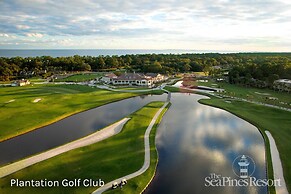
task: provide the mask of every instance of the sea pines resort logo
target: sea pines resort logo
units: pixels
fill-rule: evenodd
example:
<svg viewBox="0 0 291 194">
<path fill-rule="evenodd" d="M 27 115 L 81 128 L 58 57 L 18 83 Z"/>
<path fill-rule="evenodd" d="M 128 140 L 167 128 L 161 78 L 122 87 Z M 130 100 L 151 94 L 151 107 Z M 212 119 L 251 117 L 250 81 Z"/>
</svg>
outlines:
<svg viewBox="0 0 291 194">
<path fill-rule="evenodd" d="M 233 160 L 232 167 L 233 171 L 237 178 L 233 178 L 214 173 L 210 173 L 210 175 L 206 177 L 205 178 L 205 186 L 208 187 L 222 187 L 226 186 L 235 187 L 239 186 L 240 187 L 254 186 L 258 187 L 273 186 L 281 186 L 281 180 L 279 179 L 256 179 L 258 178 L 251 176 L 254 174 L 256 167 L 254 160 L 250 157 L 246 155 L 240 155 Z"/>
</svg>

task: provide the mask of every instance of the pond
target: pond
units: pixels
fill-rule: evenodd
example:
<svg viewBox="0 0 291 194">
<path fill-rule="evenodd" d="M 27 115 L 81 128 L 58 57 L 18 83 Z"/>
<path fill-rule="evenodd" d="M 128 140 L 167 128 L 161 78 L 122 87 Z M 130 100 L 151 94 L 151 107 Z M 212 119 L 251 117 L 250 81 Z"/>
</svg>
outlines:
<svg viewBox="0 0 291 194">
<path fill-rule="evenodd" d="M 257 179 L 262 179 L 266 178 L 265 152 L 263 138 L 256 127 L 245 121 L 223 110 L 204 105 L 198 103 L 198 100 L 205 97 L 197 95 L 174 93 L 171 98 L 172 105 L 163 118 L 157 132 L 156 141 L 159 157 L 158 165 L 155 177 L 145 192 L 147 194 L 188 194 L 211 193 L 215 194 L 254 193 L 267 194 L 267 187 L 247 186 L 231 186 L 228 184 L 214 187 L 208 184 L 209 177 L 221 176 L 228 177 L 232 180 L 240 180 L 239 168 L 237 164 L 243 155 L 247 156 L 249 162 L 248 173 Z M 218 181 L 222 179 L 216 177 Z"/>
<path fill-rule="evenodd" d="M 164 94 L 162 95 L 153 95 L 139 96 L 115 102 L 108 104 L 86 111 L 76 114 L 44 127 L 40 128 L 28 133 L 16 137 L 2 142 L 0 142 L 0 165 L 3 165 L 53 148 L 88 135 L 113 123 L 121 119 L 143 107 L 145 105 L 153 101 L 165 101 L 168 95 Z"/>
</svg>

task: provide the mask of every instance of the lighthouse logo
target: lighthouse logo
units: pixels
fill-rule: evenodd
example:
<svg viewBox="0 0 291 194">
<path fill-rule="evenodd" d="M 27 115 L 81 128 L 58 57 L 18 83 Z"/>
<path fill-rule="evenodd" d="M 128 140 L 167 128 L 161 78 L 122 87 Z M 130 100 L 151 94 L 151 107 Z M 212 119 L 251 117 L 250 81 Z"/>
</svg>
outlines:
<svg viewBox="0 0 291 194">
<path fill-rule="evenodd" d="M 257 187 L 276 186 L 281 186 L 281 179 L 267 179 L 264 177 L 260 178 L 259 172 L 259 170 L 257 174 L 255 174 L 256 165 L 254 161 L 250 156 L 246 155 L 238 155 L 233 161 L 232 166 L 234 174 L 238 177 L 227 176 L 221 175 L 223 174 L 214 173 L 214 172 L 205 177 L 205 184 L 203 184 L 207 187 L 223 187 L 227 186 L 232 187 L 246 187 L 253 186 Z"/>
<path fill-rule="evenodd" d="M 244 179 L 249 177 L 253 175 L 255 171 L 255 163 L 253 159 L 247 155 L 241 155 L 237 157 L 236 157 L 233 162 L 232 166 L 234 174 L 240 178 Z"/>
</svg>

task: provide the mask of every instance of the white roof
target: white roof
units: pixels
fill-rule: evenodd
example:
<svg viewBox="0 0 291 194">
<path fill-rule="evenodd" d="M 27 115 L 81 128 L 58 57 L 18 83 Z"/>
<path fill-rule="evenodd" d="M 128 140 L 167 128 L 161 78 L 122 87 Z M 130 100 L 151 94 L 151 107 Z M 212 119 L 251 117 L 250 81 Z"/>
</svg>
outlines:
<svg viewBox="0 0 291 194">
<path fill-rule="evenodd" d="M 276 82 L 283 83 L 287 83 L 291 84 L 291 80 L 285 79 L 281 79 L 274 81 Z"/>
</svg>

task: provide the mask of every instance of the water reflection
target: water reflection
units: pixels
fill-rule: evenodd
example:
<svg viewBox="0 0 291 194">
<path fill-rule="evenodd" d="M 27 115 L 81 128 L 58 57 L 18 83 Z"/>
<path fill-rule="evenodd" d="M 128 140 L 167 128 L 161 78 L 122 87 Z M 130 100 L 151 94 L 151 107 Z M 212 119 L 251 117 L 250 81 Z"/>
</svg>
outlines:
<svg viewBox="0 0 291 194">
<path fill-rule="evenodd" d="M 47 126 L 43 127 L 31 132 L 0 143 L 0 165 L 1 165 L 47 150 L 88 135 L 117 121 L 136 111 L 151 101 L 166 101 L 166 94 L 161 95 L 147 96 L 141 96 L 123 100 L 92 109 L 69 117 Z"/>
<path fill-rule="evenodd" d="M 148 194 L 156 194 L 165 193 L 169 194 L 208 193 L 267 193 L 266 187 L 205 187 L 205 177 L 213 173 L 234 178 L 238 178 L 234 174 L 232 168 L 232 162 L 238 156 L 244 154 L 253 158 L 256 163 L 255 178 L 265 178 L 265 163 L 264 142 L 262 137 L 256 128 L 245 121 L 225 111 L 211 107 L 201 105 L 196 101 L 202 97 L 197 95 L 173 94 L 171 99 L 172 103 L 171 107 L 165 115 L 158 130 L 156 141 L 159 154 L 159 162 L 155 178 L 145 193 Z"/>
</svg>

